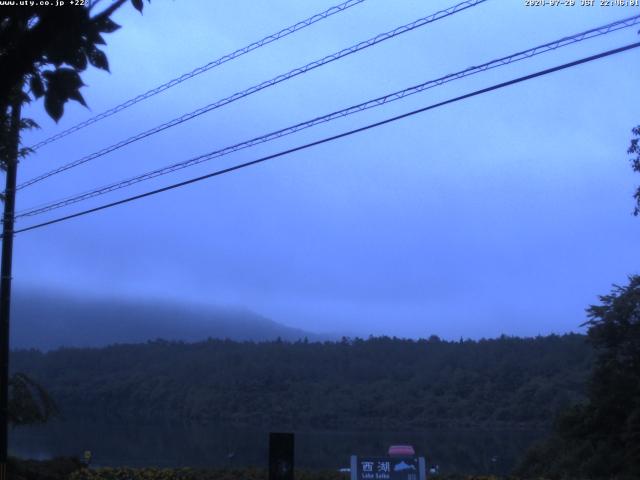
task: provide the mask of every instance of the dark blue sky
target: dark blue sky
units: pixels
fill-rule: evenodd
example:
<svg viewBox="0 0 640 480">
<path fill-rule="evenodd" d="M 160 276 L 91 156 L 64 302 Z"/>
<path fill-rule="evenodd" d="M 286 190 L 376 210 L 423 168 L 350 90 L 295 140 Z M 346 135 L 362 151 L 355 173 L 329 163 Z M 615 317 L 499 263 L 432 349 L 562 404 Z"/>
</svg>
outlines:
<svg viewBox="0 0 640 480">
<path fill-rule="evenodd" d="M 586 307 L 638 269 L 639 219 L 632 217 L 632 194 L 640 178 L 632 173 L 626 153 L 633 125 L 638 125 L 639 50 L 635 50 L 448 106 L 274 161 L 78 219 L 16 236 L 14 274 L 17 290 L 33 288 L 102 295 L 165 299 L 216 305 L 242 305 L 282 323 L 310 330 L 417 336 L 435 333 L 447 338 L 558 333 L 579 329 Z M 204 153 L 390 92 L 638 13 L 639 7 L 525 7 L 522 0 L 493 0 L 280 84 L 18 193 L 18 211 Z M 70 104 L 59 126 L 43 115 L 40 101 L 27 110 L 44 128 L 26 137 L 26 144 L 45 138 L 150 88 L 335 4 L 327 1 L 218 2 L 187 0 L 152 2 L 140 17 L 129 5 L 115 16 L 124 27 L 107 38 L 111 74 L 89 70 L 83 93 L 92 111 Z M 200 76 L 106 120 L 40 150 L 20 166 L 20 182 L 284 72 L 453 4 L 446 1 L 369 1 Z M 466 79 L 372 110 L 43 216 L 42 220 L 164 185 L 353 128 L 518 76 L 638 40 L 637 26 Z"/>
</svg>

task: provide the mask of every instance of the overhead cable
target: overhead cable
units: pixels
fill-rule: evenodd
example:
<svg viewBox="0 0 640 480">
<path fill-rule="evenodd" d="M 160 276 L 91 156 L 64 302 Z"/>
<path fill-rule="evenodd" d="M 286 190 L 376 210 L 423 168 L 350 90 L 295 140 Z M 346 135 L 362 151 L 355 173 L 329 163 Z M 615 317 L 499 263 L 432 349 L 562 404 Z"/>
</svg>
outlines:
<svg viewBox="0 0 640 480">
<path fill-rule="evenodd" d="M 120 189 L 160 176 L 217 158 L 263 143 L 324 123 L 359 112 L 386 104 L 446 83 L 479 73 L 494 68 L 503 66 L 582 41 L 635 25 L 640 23 L 640 14 L 599 27 L 591 29 L 500 58 L 450 74 L 343 109 L 269 133 L 202 155 L 176 163 L 76 195 L 18 212 L 16 218 L 34 216 L 73 204 Z"/>
<path fill-rule="evenodd" d="M 262 157 L 258 159 L 215 171 L 208 174 L 193 178 L 167 186 L 96 207 L 16 230 L 12 233 L 20 233 L 40 228 L 134 201 L 188 185 L 238 170 L 319 145 L 343 138 L 375 128 L 440 107 L 536 78 L 573 67 L 639 47 L 640 41 L 614 49 L 523 76 L 434 104 L 361 127 L 273 154 Z"/>
<path fill-rule="evenodd" d="M 130 144 L 180 124 L 240 99 L 265 89 L 357 52 L 377 44 L 449 16 L 482 3 L 488 0 L 467 0 L 456 5 L 381 34 L 302 66 L 210 104 L 131 137 L 74 161 L 31 179 L 18 185 L 17 190 L 22 189 L 55 175 L 105 155 Z"/>
<path fill-rule="evenodd" d="M 333 15 L 344 11 L 351 7 L 364 2 L 366 0 L 348 0 L 290 26 L 250 44 L 231 53 L 227 54 L 178 77 L 172 79 L 162 84 L 101 113 L 75 125 L 57 134 L 43 140 L 30 147 L 32 150 L 36 150 L 48 144 L 56 141 L 82 129 L 122 111 L 142 101 L 152 97 L 183 82 L 248 53 L 316 23 Z"/>
</svg>

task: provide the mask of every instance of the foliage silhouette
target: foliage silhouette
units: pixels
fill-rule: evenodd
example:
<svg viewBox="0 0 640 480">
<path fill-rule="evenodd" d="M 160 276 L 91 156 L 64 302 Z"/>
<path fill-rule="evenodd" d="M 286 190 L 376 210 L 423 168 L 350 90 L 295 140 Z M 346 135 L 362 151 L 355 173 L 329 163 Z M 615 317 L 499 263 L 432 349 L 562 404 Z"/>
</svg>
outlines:
<svg viewBox="0 0 640 480">
<path fill-rule="evenodd" d="M 323 429 L 357 429 L 398 430 L 452 426 L 471 427 L 481 426 L 532 427 L 549 425 L 557 411 L 584 398 L 584 381 L 591 366 L 591 351 L 583 336 L 575 334 L 524 339 L 507 337 L 491 340 L 451 342 L 434 338 L 417 341 L 385 337 L 319 343 L 301 341 L 294 343 L 280 341 L 257 343 L 216 340 L 190 344 L 162 341 L 94 349 L 65 348 L 45 353 L 34 350 L 13 351 L 12 366 L 28 374 L 48 388 L 64 413 L 73 411 L 76 417 L 122 419 L 128 421 L 192 420 L 200 422 L 226 422 L 241 425 L 280 427 L 309 427 Z"/>
<path fill-rule="evenodd" d="M 90 64 L 99 69 L 109 70 L 107 56 L 97 46 L 106 44 L 103 36 L 121 27 L 110 18 L 127 0 L 117 0 L 99 13 L 93 14 L 91 5 L 68 8 L 41 5 L 6 7 L 0 10 L 0 70 L 3 74 L 0 78 L 0 113 L 6 120 L 8 107 L 17 94 L 22 102 L 30 101 L 29 95 L 22 91 L 24 85 L 28 85 L 30 95 L 37 99 L 43 97 L 46 111 L 56 122 L 63 116 L 65 103 L 71 99 L 85 105 L 80 89 L 84 84 L 80 75 Z M 142 0 L 131 0 L 134 7 L 141 12 L 143 7 Z"/>
<path fill-rule="evenodd" d="M 111 33 L 120 27 L 109 17 L 127 1 L 118 0 L 97 14 L 92 13 L 92 2 L 88 2 L 88 6 L 74 6 L 62 8 L 52 5 L 45 5 L 35 2 L 31 5 L 4 6 L 0 11 L 0 102 L 0 168 L 6 170 L 7 162 L 15 160 L 10 153 L 16 148 L 10 116 L 11 109 L 35 99 L 44 98 L 44 109 L 56 122 L 63 116 L 65 103 L 72 100 L 87 105 L 79 89 L 84 85 L 80 75 L 90 64 L 105 71 L 109 69 L 107 57 L 97 46 L 106 44 L 102 34 Z M 9 379 L 9 422 L 14 425 L 45 422 L 57 413 L 57 408 L 45 390 L 28 376 L 18 373 Z M 18 132 L 38 126 L 32 119 L 22 118 L 17 126 Z M 30 153 L 28 148 L 18 148 L 18 159 Z M 131 0 L 134 7 L 142 13 L 142 0 Z M 0 194 L 0 200 L 4 201 L 4 194 Z M 28 93 L 23 90 L 27 85 Z"/>
<path fill-rule="evenodd" d="M 628 154 L 635 154 L 635 157 L 631 159 L 632 168 L 636 172 L 640 173 L 640 125 L 639 125 L 632 129 L 632 133 L 635 137 L 631 139 L 630 145 L 628 149 Z M 636 216 L 640 215 L 640 188 L 639 186 L 634 194 L 634 198 L 636 202 L 634 210 L 634 215 Z"/>
<path fill-rule="evenodd" d="M 23 373 L 16 373 L 10 378 L 9 383 L 10 392 L 8 404 L 10 424 L 14 426 L 44 423 L 59 414 L 57 406 L 46 390 L 40 385 Z"/>
<path fill-rule="evenodd" d="M 542 475 L 555 479 L 564 477 L 634 479 L 640 478 L 640 275 L 630 276 L 627 286 L 615 286 L 611 293 L 600 297 L 601 304 L 589 307 L 588 337 L 596 352 L 594 367 L 589 381 L 588 402 L 574 406 L 565 411 L 557 418 L 552 438 L 532 450 L 519 469 L 519 474 Z"/>
</svg>

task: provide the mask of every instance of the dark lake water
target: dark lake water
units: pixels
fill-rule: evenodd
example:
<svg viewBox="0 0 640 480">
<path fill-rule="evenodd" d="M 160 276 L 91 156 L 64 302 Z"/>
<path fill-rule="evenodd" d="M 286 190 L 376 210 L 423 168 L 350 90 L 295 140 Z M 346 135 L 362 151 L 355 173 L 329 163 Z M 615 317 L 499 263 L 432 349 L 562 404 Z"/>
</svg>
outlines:
<svg viewBox="0 0 640 480">
<path fill-rule="evenodd" d="M 86 449 L 93 453 L 92 465 L 101 466 L 219 467 L 226 466 L 267 466 L 268 432 L 264 430 L 215 425 L 173 424 L 155 425 L 117 424 L 101 422 L 63 422 L 58 421 L 45 426 L 17 428 L 10 433 L 10 454 L 26 458 L 44 459 L 56 456 L 81 456 Z M 296 466 L 304 468 L 324 468 L 335 469 L 349 465 L 350 455 L 385 455 L 390 444 L 412 444 L 419 455 L 425 456 L 428 465 L 438 465 L 441 473 L 507 474 L 529 447 L 545 436 L 546 431 L 447 429 L 408 432 L 390 432 L 296 431 Z"/>
</svg>

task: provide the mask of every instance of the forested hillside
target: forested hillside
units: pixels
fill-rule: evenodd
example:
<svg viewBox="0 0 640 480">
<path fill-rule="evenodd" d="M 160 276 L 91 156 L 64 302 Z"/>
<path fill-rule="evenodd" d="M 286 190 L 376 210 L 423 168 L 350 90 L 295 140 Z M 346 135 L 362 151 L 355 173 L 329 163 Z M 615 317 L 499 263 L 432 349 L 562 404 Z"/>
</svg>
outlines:
<svg viewBox="0 0 640 480">
<path fill-rule="evenodd" d="M 31 375 L 48 389 L 66 416 L 115 417 L 134 420 L 185 419 L 280 427 L 408 429 L 416 427 L 451 426 L 505 426 L 530 427 L 550 424 L 559 409 L 583 400 L 584 381 L 591 367 L 592 353 L 583 336 L 573 334 L 523 339 L 506 337 L 491 340 L 448 342 L 432 337 L 428 340 L 413 341 L 383 337 L 320 343 L 298 342 L 244 343 L 216 340 L 190 344 L 160 341 L 95 349 L 61 349 L 46 353 L 33 350 L 13 352 L 11 368 Z"/>
</svg>

